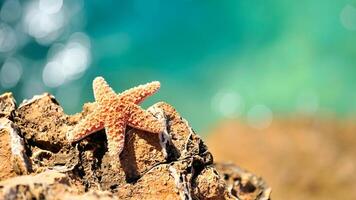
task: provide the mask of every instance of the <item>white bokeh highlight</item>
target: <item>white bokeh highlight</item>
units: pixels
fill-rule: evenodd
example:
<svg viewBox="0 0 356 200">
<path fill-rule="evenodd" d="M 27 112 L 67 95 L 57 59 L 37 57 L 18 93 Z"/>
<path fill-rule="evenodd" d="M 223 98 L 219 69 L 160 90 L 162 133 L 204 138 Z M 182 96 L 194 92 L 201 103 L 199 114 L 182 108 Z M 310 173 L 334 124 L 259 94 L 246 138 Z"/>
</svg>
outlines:
<svg viewBox="0 0 356 200">
<path fill-rule="evenodd" d="M 3 52 L 9 52 L 13 50 L 14 50 L 17 45 L 17 40 L 15 31 L 9 26 L 8 25 L 4 23 L 0 23 L 0 53 Z"/>
<path fill-rule="evenodd" d="M 235 117 L 241 115 L 243 108 L 244 104 L 242 99 L 240 95 L 236 92 L 231 90 L 223 90 L 216 93 L 211 102 L 212 109 L 220 115 L 224 117 Z"/>
<path fill-rule="evenodd" d="M 318 111 L 319 105 L 319 99 L 316 93 L 312 91 L 304 91 L 298 96 L 296 104 L 297 112 L 304 114 L 310 115 L 314 114 Z"/>
<path fill-rule="evenodd" d="M 43 82 L 46 86 L 54 88 L 64 84 L 72 80 L 80 78 L 88 67 L 90 63 L 91 59 L 90 50 L 90 41 L 88 37 L 83 33 L 74 33 L 70 38 L 67 44 L 63 46 L 55 46 L 53 50 L 50 51 L 50 57 L 48 61 L 43 70 L 42 77 Z"/>
<path fill-rule="evenodd" d="M 260 104 L 261 105 L 256 105 L 254 106 L 248 111 L 247 116 L 247 120 L 248 124 L 252 127 L 260 130 L 268 128 L 271 124 L 273 120 L 273 114 L 271 109 L 264 105 Z"/>
<path fill-rule="evenodd" d="M 340 14 L 340 21 L 344 28 L 349 29 L 347 30 L 352 30 L 352 31 L 356 30 L 356 8 L 354 6 L 347 4 L 342 10 Z"/>
<path fill-rule="evenodd" d="M 24 30 L 31 36 L 35 38 L 38 42 L 43 43 L 49 43 L 55 40 L 60 34 L 60 29 L 64 26 L 67 19 L 62 9 L 62 3 L 57 3 L 59 2 L 51 0 L 44 4 L 43 1 L 33 1 L 26 6 L 24 13 L 23 22 Z M 55 5 L 50 4 L 54 3 Z"/>
<path fill-rule="evenodd" d="M 5 22 L 10 23 L 15 21 L 19 19 L 21 15 L 22 11 L 22 8 L 20 2 L 17 0 L 6 0 L 3 4 L 0 11 L 0 19 Z"/>
<path fill-rule="evenodd" d="M 22 76 L 23 71 L 21 63 L 17 60 L 13 58 L 10 58 L 6 60 L 0 70 L 0 81 L 1 87 L 6 88 L 6 89 L 11 88 L 17 85 Z"/>
<path fill-rule="evenodd" d="M 63 5 L 63 0 L 40 0 L 39 3 L 39 9 L 47 14 L 54 14 L 60 11 Z"/>
</svg>

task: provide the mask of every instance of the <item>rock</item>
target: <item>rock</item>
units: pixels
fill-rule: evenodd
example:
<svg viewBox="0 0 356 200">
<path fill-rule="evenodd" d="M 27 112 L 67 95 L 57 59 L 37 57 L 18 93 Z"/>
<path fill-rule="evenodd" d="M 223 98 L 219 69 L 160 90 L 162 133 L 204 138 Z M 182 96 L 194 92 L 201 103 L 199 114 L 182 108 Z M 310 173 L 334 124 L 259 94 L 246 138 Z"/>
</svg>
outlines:
<svg viewBox="0 0 356 200">
<path fill-rule="evenodd" d="M 263 179 L 252 174 L 244 170 L 233 164 L 229 163 L 219 163 L 214 165 L 215 167 L 220 173 L 224 178 L 230 193 L 237 197 L 241 200 L 249 200 L 253 199 L 258 200 L 270 200 L 271 189 L 263 180 Z"/>
<path fill-rule="evenodd" d="M 7 130 L 9 129 L 1 128 L 0 129 L 0 180 L 3 180 L 7 178 L 16 176 L 15 167 L 14 167 L 12 162 L 11 161 L 12 154 L 11 149 L 11 136 L 9 131 Z M 4 120 L 6 118 L 1 118 L 0 120 Z"/>
<path fill-rule="evenodd" d="M 55 191 L 58 192 L 63 192 L 67 190 L 69 185 L 67 184 L 69 181 L 68 177 L 65 174 L 54 171 L 46 171 L 48 172 L 41 173 L 37 175 L 32 175 L 20 176 L 16 177 L 0 182 L 1 196 L 5 199 L 40 199 L 46 197 L 53 198 L 48 195 Z"/>
<path fill-rule="evenodd" d="M 154 134 L 127 127 L 124 151 L 120 155 L 120 162 L 112 166 L 111 159 L 107 152 L 107 142 L 104 130 L 99 131 L 74 144 L 67 143 L 66 132 L 72 128 L 93 109 L 94 104 L 84 104 L 83 112 L 70 116 L 66 115 L 54 97 L 48 94 L 44 94 L 22 103 L 13 113 L 13 122 L 7 119 L 16 134 L 21 139 L 17 144 L 22 147 L 23 157 L 22 167 L 25 167 L 24 174 L 30 175 L 13 177 L 18 174 L 11 171 L 4 172 L 3 180 L 0 184 L 0 197 L 16 199 L 27 198 L 64 199 L 191 199 L 236 199 L 237 193 L 233 194 L 230 188 L 213 165 L 213 157 L 201 138 L 192 130 L 187 121 L 182 118 L 172 106 L 162 102 L 151 106 L 148 110 L 166 125 L 165 131 L 160 134 Z M 13 143 L 9 142 L 1 146 L 1 150 L 7 157 L 16 156 L 11 149 Z M 7 138 L 0 138 L 1 142 L 10 140 L 12 134 L 6 133 Z M 19 164 L 8 164 L 7 169 L 13 168 Z"/>
<path fill-rule="evenodd" d="M 0 169 L 0 181 L 6 178 L 15 176 L 17 174 L 28 174 L 31 170 L 31 165 L 25 151 L 24 141 L 20 135 L 20 132 L 17 126 L 13 122 L 6 118 L 0 118 L 0 164 L 1 162 Z"/>
<path fill-rule="evenodd" d="M 16 103 L 14 97 L 13 99 L 12 93 L 6 93 L 0 96 L 0 118 L 4 117 L 5 118 L 11 118 L 14 112 L 16 107 Z"/>
<path fill-rule="evenodd" d="M 220 176 L 216 169 L 212 166 L 211 166 L 204 168 L 200 174 L 193 182 L 194 194 L 198 199 L 235 199 L 231 193 L 227 190 L 226 189 L 226 185 L 224 181 Z"/>
<path fill-rule="evenodd" d="M 27 174 L 31 170 L 31 166 L 26 154 L 25 153 L 25 148 L 21 133 L 18 126 L 9 119 L 12 119 L 16 108 L 16 103 L 11 93 L 6 93 L 0 96 L 0 159 L 0 180 L 3 180 L 7 178 L 22 174 Z"/>
<path fill-rule="evenodd" d="M 53 96 L 47 93 L 36 96 L 30 100 L 26 100 L 20 104 L 16 111 L 15 115 L 14 120 L 21 130 L 23 134 L 25 139 L 31 144 L 28 145 L 35 145 L 42 149 L 47 150 L 53 152 L 57 152 L 61 149 L 63 145 L 67 143 L 65 139 L 65 134 L 67 130 L 67 117 L 64 113 L 63 110 Z"/>
</svg>

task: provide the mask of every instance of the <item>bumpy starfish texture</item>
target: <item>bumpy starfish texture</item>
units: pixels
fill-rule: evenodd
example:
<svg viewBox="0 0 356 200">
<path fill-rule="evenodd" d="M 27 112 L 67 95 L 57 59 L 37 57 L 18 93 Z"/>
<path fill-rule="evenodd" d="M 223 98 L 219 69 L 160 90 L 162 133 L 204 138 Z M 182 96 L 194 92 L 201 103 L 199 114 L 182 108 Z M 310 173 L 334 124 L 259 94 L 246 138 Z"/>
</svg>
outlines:
<svg viewBox="0 0 356 200">
<path fill-rule="evenodd" d="M 105 128 L 107 136 L 109 154 L 113 156 L 120 154 L 124 146 L 125 132 L 126 125 L 142 130 L 154 133 L 161 133 L 164 129 L 164 125 L 148 112 L 142 109 L 138 104 L 158 90 L 160 86 L 159 82 L 153 82 L 133 88 L 117 95 L 102 77 L 96 77 L 93 82 L 93 88 L 96 108 L 74 127 L 74 129 L 67 133 L 67 137 L 70 142 L 75 142 L 101 129 Z"/>
</svg>

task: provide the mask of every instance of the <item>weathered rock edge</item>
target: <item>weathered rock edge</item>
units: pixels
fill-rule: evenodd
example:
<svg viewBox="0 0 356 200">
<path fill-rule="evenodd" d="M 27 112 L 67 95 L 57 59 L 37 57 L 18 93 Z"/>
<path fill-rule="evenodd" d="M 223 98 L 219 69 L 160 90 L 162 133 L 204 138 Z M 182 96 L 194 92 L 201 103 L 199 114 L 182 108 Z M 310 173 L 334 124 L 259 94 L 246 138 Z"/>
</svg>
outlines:
<svg viewBox="0 0 356 200">
<path fill-rule="evenodd" d="M 25 101 L 16 108 L 15 100 L 9 92 L 0 96 L 0 162 L 6 161 L 6 165 L 0 165 L 0 184 L 0 199 L 108 199 L 259 199 L 268 200 L 270 195 L 270 188 L 259 178 L 232 165 L 228 167 L 214 166 L 213 157 L 202 140 L 172 106 L 162 102 L 151 106 L 148 110 L 167 127 L 162 134 L 154 134 L 127 127 L 125 145 L 124 149 L 120 156 L 120 162 L 114 167 L 107 152 L 107 144 L 104 130 L 95 133 L 75 144 L 68 143 L 65 138 L 66 132 L 74 126 L 92 110 L 94 105 L 89 103 L 84 105 L 83 112 L 70 116 L 66 114 L 52 95 L 46 93 Z M 235 177 L 231 181 L 228 177 Z"/>
</svg>

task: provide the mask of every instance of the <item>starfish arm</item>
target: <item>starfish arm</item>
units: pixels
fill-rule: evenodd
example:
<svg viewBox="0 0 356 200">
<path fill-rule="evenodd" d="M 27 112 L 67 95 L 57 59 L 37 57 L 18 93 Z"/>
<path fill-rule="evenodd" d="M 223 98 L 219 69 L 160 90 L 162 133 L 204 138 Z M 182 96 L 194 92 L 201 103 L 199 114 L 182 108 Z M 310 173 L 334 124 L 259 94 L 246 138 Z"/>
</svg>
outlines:
<svg viewBox="0 0 356 200">
<path fill-rule="evenodd" d="M 109 155 L 112 156 L 119 156 L 122 151 L 124 147 L 125 137 L 125 130 L 126 126 L 125 121 L 126 121 L 123 116 L 119 114 L 119 116 L 115 118 L 111 118 L 113 119 L 106 123 L 105 124 L 105 129 L 107 137 L 108 143 L 108 147 Z"/>
<path fill-rule="evenodd" d="M 125 91 L 120 94 L 119 93 L 119 98 L 120 98 L 125 101 L 128 101 L 135 104 L 139 104 L 142 102 L 148 97 L 152 95 L 159 90 L 160 86 L 160 82 L 156 81 L 154 81 L 149 83 L 141 85 Z"/>
<path fill-rule="evenodd" d="M 93 90 L 95 99 L 97 103 L 102 104 L 106 104 L 104 103 L 112 100 L 116 98 L 116 94 L 114 91 L 108 84 L 104 79 L 103 77 L 96 77 L 93 82 Z"/>
<path fill-rule="evenodd" d="M 128 124 L 132 127 L 142 130 L 154 133 L 159 133 L 163 132 L 164 128 L 164 124 L 161 122 L 151 114 L 145 110 L 143 110 L 140 106 L 133 104 L 132 104 L 130 108 L 130 114 L 128 120 Z"/>
<path fill-rule="evenodd" d="M 98 110 L 94 110 L 93 112 L 89 114 L 76 125 L 72 130 L 67 133 L 67 138 L 70 142 L 74 142 L 79 140 L 103 128 L 104 126 L 104 124 L 101 120 L 100 112 Z"/>
</svg>

